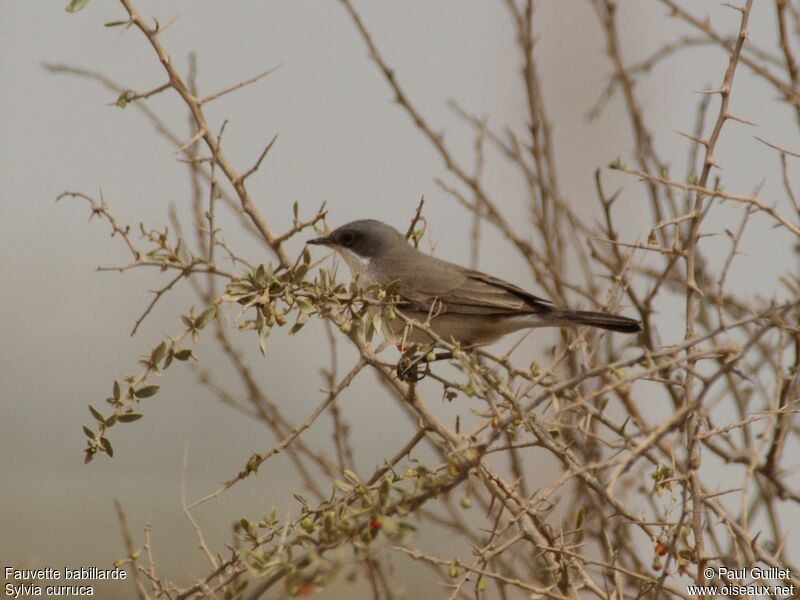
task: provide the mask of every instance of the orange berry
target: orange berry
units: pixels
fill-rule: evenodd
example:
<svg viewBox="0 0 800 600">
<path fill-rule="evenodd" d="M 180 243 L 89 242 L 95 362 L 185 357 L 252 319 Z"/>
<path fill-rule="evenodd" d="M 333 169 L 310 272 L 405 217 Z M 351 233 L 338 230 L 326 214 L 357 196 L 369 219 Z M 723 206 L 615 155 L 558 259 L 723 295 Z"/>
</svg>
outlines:
<svg viewBox="0 0 800 600">
<path fill-rule="evenodd" d="M 301 595 L 306 596 L 310 595 L 313 591 L 313 587 L 310 582 L 304 581 L 299 585 L 298 590 L 298 594 Z"/>
</svg>

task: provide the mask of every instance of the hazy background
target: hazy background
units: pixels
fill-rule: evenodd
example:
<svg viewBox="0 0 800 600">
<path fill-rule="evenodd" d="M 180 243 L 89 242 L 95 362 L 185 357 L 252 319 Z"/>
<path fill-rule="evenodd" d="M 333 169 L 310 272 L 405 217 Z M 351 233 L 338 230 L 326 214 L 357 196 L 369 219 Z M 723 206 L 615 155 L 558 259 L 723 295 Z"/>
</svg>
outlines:
<svg viewBox="0 0 800 600">
<path fill-rule="evenodd" d="M 88 80 L 46 73 L 41 63 L 65 63 L 100 71 L 127 87 L 141 92 L 164 82 L 164 73 L 140 32 L 103 27 L 104 22 L 125 18 L 120 5 L 96 0 L 75 16 L 64 12 L 65 2 L 6 1 L 0 5 L 0 334 L 0 565 L 109 567 L 111 559 L 125 556 L 111 498 L 122 500 L 138 545 L 144 521 L 152 522 L 155 557 L 162 570 L 183 585 L 208 570 L 180 508 L 181 464 L 188 451 L 187 490 L 189 500 L 207 494 L 240 469 L 251 452 L 268 449 L 274 442 L 260 425 L 219 404 L 186 367 L 171 367 L 157 396 L 143 402 L 141 422 L 112 430 L 116 456 L 83 466 L 81 425 L 90 419 L 86 404 L 101 405 L 115 379 L 135 371 L 137 359 L 180 326 L 178 316 L 196 301 L 185 284 L 163 299 L 133 339 L 127 334 L 165 276 L 140 269 L 123 274 L 95 272 L 94 267 L 128 262 L 124 245 L 99 220 L 87 224 L 88 208 L 78 200 L 52 201 L 64 189 L 103 195 L 120 222 L 161 227 L 171 202 L 186 216 L 191 191 L 186 167 L 134 107 L 116 109 L 113 94 Z M 208 94 L 281 63 L 274 75 L 206 107 L 215 130 L 226 117 L 225 149 L 240 171 L 248 167 L 275 133 L 280 137 L 261 170 L 248 183 L 254 199 L 279 232 L 291 225 L 291 202 L 298 201 L 307 217 L 325 200 L 334 226 L 358 217 L 375 217 L 404 229 L 423 194 L 436 255 L 466 264 L 470 219 L 433 181 L 445 175 L 438 157 L 396 103 L 342 6 L 335 1 L 136 2 L 141 12 L 165 21 L 178 17 L 162 39 L 184 74 L 189 52 L 197 52 L 201 94 Z M 459 0 L 433 2 L 417 0 L 400 3 L 357 2 L 357 7 L 403 86 L 436 130 L 444 130 L 455 155 L 472 165 L 473 134 L 446 106 L 451 97 L 498 129 L 524 125 L 526 112 L 511 18 L 501 3 Z M 632 143 L 621 99 L 616 96 L 600 119 L 590 124 L 585 117 L 611 71 L 597 19 L 588 1 L 544 0 L 537 4 L 538 65 L 554 130 L 563 191 L 578 212 L 597 212 L 592 171 L 619 156 L 630 159 Z M 731 110 L 759 126 L 726 125 L 717 158 L 728 188 L 745 194 L 764 181 L 762 198 L 783 198 L 775 153 L 751 139 L 754 133 L 795 150 L 800 148 L 793 119 L 766 88 L 740 66 Z M 719 84 L 728 58 L 719 48 L 702 47 L 681 53 L 656 69 L 637 89 L 659 149 L 681 178 L 690 142 L 674 132 L 692 130 L 698 90 Z M 320 369 L 329 363 L 321 325 L 314 322 L 295 337 L 273 332 L 268 357 L 259 357 L 254 336 L 233 336 L 252 358 L 263 387 L 291 419 L 303 420 L 322 399 Z M 213 548 L 222 551 L 232 522 L 243 516 L 256 518 L 276 505 L 279 517 L 296 510 L 294 473 L 281 455 L 267 463 L 258 474 L 197 512 Z M 409 438 L 414 428 L 367 375 L 342 398 L 360 466 L 366 475 Z M 772 294 L 775 278 L 793 260 L 785 240 L 757 217 L 732 282 L 739 290 Z M 623 51 L 629 62 L 637 61 L 686 30 L 655 1 L 619 2 Z M 643 192 L 633 179 L 607 174 L 607 188 L 625 185 L 617 216 L 623 240 L 646 239 L 650 223 Z M 519 224 L 526 219 L 524 184 L 495 158 L 487 167 L 486 185 Z M 497 235 L 487 229 L 479 267 L 533 289 L 526 269 Z M 184 107 L 173 92 L 148 101 L 168 125 L 188 138 Z M 757 2 L 751 18 L 751 40 L 773 46 L 772 6 Z M 710 13 L 717 29 L 733 33 L 739 16 L 715 2 L 686 2 L 696 14 Z M 271 259 L 224 216 L 225 240 L 254 261 Z M 201 342 L 197 354 L 220 382 L 231 375 L 211 344 Z M 665 342 L 683 337 L 682 321 L 665 307 L 659 321 Z M 304 437 L 326 445 L 332 428 L 322 417 Z M 715 208 L 704 228 L 719 231 L 732 224 Z M 728 246 L 725 238 L 704 240 L 703 247 L 723 258 Z M 130 584 L 111 587 L 114 597 L 132 597 Z M 348 369 L 353 360 L 350 349 L 342 348 L 341 369 Z M 444 415 L 468 412 L 468 406 L 441 406 Z M 429 581 L 421 576 L 407 584 L 416 593 Z M 655 416 L 669 407 L 653 406 Z M 798 525 L 787 520 L 787 534 Z"/>
</svg>

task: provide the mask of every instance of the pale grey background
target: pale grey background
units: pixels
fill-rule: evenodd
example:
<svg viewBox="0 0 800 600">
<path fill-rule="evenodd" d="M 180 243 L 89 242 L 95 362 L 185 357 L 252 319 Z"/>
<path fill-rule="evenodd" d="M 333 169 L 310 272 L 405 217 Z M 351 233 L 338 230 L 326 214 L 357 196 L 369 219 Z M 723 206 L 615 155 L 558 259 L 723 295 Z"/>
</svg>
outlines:
<svg viewBox="0 0 800 600">
<path fill-rule="evenodd" d="M 184 214 L 190 192 L 185 166 L 135 110 L 108 106 L 116 98 L 93 82 L 45 73 L 41 62 L 63 62 L 100 71 L 140 92 L 160 84 L 165 77 L 147 42 L 138 32 L 103 28 L 104 22 L 124 17 L 120 5 L 95 0 L 79 15 L 66 14 L 62 2 L 3 2 L 0 8 L 0 266 L 3 292 L 0 296 L 0 565 L 104 566 L 124 554 L 111 499 L 121 498 L 139 543 L 142 523 L 151 521 L 157 563 L 181 584 L 207 570 L 179 506 L 181 463 L 188 448 L 188 497 L 204 495 L 238 470 L 251 451 L 267 449 L 273 443 L 260 426 L 219 405 L 186 368 L 171 369 L 158 396 L 145 402 L 140 423 L 113 431 L 117 457 L 83 466 L 81 425 L 88 420 L 87 402 L 101 403 L 115 379 L 133 371 L 138 357 L 181 326 L 176 318 L 194 300 L 185 286 L 162 301 L 134 339 L 127 334 L 163 278 L 156 272 L 96 273 L 94 267 L 128 261 L 124 247 L 77 201 L 52 202 L 65 189 L 103 195 L 121 222 L 160 226 L 172 201 Z M 263 212 L 280 231 L 291 223 L 291 203 L 297 199 L 307 215 L 327 200 L 332 225 L 368 215 L 404 228 L 423 193 L 437 256 L 466 263 L 469 219 L 433 182 L 443 174 L 441 162 L 393 99 L 343 8 L 336 2 L 185 1 L 137 3 L 144 14 L 179 18 L 162 38 L 184 73 L 189 51 L 198 52 L 200 89 L 207 94 L 280 63 L 284 66 L 265 80 L 207 107 L 215 127 L 229 118 L 225 141 L 229 155 L 243 171 L 276 132 L 280 139 L 249 187 Z M 506 124 L 519 128 L 526 114 L 510 17 L 499 2 L 420 0 L 400 3 L 358 2 L 364 19 L 405 88 L 436 129 L 444 130 L 455 155 L 471 165 L 473 137 L 445 105 L 453 97 L 500 129 Z M 597 213 L 592 171 L 620 155 L 632 162 L 630 129 L 618 96 L 596 123 L 584 119 L 610 71 L 598 22 L 589 3 L 572 0 L 540 1 L 537 29 L 539 66 L 555 135 L 562 188 L 578 212 Z M 753 134 L 799 149 L 794 117 L 742 67 L 736 82 L 732 111 L 758 124 L 757 129 L 727 124 L 718 154 L 727 188 L 747 193 L 766 179 L 761 195 L 784 202 L 775 154 L 751 139 Z M 720 82 L 728 57 L 716 47 L 684 52 L 658 68 L 637 88 L 659 148 L 682 177 L 689 142 L 674 132 L 692 129 L 698 90 Z M 328 366 L 320 326 L 314 322 L 295 339 L 273 333 L 269 357 L 259 358 L 253 337 L 233 336 L 254 360 L 265 388 L 291 418 L 304 419 L 322 398 L 317 367 Z M 242 516 L 256 517 L 275 505 L 280 516 L 297 508 L 290 495 L 296 484 L 287 461 L 278 456 L 256 476 L 198 512 L 214 549 L 222 549 L 232 522 Z M 396 451 L 414 429 L 366 375 L 345 396 L 345 411 L 364 473 Z M 793 260 L 786 239 L 756 218 L 733 281 L 743 292 L 773 294 L 777 275 Z M 685 30 L 655 1 L 620 2 L 622 48 L 628 60 L 639 59 Z M 649 218 L 642 189 L 632 180 L 607 173 L 607 188 L 625 185 L 618 214 L 623 240 L 647 237 Z M 523 183 L 495 158 L 487 166 L 487 186 L 518 223 L 526 218 Z M 532 288 L 527 272 L 499 236 L 487 230 L 479 267 Z M 186 135 L 184 106 L 169 92 L 149 101 L 164 120 Z M 758 2 L 751 20 L 752 40 L 773 44 L 772 6 Z M 737 15 L 713 2 L 690 2 L 693 10 L 712 14 L 716 28 L 735 32 Z M 683 337 L 681 318 L 664 306 L 659 317 L 665 342 Z M 202 342 L 197 353 L 221 380 L 231 375 L 210 344 Z M 225 238 L 254 260 L 269 259 L 232 227 Z M 734 222 L 716 208 L 705 229 L 720 231 Z M 306 436 L 328 443 L 330 423 L 322 418 Z M 716 257 L 723 257 L 728 243 L 723 237 L 702 242 Z M 468 405 L 437 407 L 449 419 L 468 410 Z M 419 592 L 430 580 L 415 576 L 406 589 Z M 342 369 L 352 363 L 351 352 L 343 349 Z M 447 553 L 446 539 L 428 546 Z M 798 521 L 784 521 L 790 537 Z M 653 415 L 670 411 L 654 402 Z M 113 587 L 118 598 L 132 590 Z"/>
</svg>

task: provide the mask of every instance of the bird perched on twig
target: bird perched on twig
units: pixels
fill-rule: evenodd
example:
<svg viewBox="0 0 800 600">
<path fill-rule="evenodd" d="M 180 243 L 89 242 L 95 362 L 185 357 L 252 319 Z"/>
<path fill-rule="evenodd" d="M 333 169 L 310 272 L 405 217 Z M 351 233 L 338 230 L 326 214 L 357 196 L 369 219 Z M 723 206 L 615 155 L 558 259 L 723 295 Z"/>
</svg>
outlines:
<svg viewBox="0 0 800 600">
<path fill-rule="evenodd" d="M 309 240 L 309 244 L 329 246 L 340 254 L 364 287 L 374 284 L 384 287 L 396 281 L 395 293 L 402 299 L 398 307 L 406 317 L 425 324 L 442 339 L 466 347 L 487 344 L 505 335 L 522 329 L 552 326 L 589 326 L 624 333 L 636 333 L 642 330 L 638 320 L 602 312 L 564 309 L 501 279 L 430 256 L 413 247 L 399 231 L 377 220 L 357 220 L 341 226 L 323 237 Z M 412 328 L 406 339 L 411 342 L 430 343 L 432 338 L 421 329 Z"/>
</svg>

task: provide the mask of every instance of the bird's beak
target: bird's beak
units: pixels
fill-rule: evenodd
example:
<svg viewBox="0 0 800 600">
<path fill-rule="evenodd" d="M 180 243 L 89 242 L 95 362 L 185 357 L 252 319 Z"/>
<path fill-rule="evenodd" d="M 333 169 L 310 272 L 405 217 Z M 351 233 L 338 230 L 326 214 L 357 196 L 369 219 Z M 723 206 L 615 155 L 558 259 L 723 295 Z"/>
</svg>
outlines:
<svg viewBox="0 0 800 600">
<path fill-rule="evenodd" d="M 329 245 L 333 243 L 332 240 L 328 237 L 321 237 L 313 239 L 307 241 L 306 243 L 308 244 L 319 245 Z"/>
</svg>

